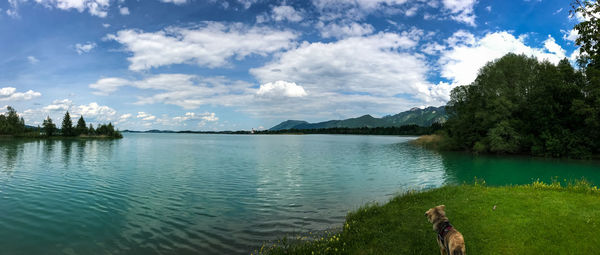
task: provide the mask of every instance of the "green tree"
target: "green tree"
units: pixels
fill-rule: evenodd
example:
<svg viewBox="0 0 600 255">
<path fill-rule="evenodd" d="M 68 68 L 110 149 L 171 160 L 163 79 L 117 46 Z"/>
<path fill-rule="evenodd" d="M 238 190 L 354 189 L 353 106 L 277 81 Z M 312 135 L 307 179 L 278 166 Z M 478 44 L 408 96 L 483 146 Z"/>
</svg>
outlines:
<svg viewBox="0 0 600 255">
<path fill-rule="evenodd" d="M 591 67 L 596 69 L 600 69 L 600 2 L 596 1 L 582 0 L 575 0 L 571 3 L 572 7 L 571 14 L 581 16 L 584 20 L 573 27 L 578 33 L 579 35 L 575 42 L 580 48 L 580 57 L 579 62 L 582 67 Z"/>
<path fill-rule="evenodd" d="M 43 129 L 45 133 L 46 136 L 50 136 L 54 135 L 56 131 L 56 127 L 51 118 L 48 116 L 43 122 Z"/>
<path fill-rule="evenodd" d="M 64 116 L 63 119 L 61 129 L 63 137 L 64 136 L 71 136 L 75 135 L 75 134 L 69 112 L 67 111 Z"/>
<path fill-rule="evenodd" d="M 94 125 L 90 124 L 88 130 L 88 135 L 96 135 L 96 131 L 93 126 Z"/>
<path fill-rule="evenodd" d="M 83 117 L 84 116 L 80 116 L 80 117 L 77 123 L 75 130 L 76 135 L 88 134 L 88 131 L 86 123 Z"/>
</svg>

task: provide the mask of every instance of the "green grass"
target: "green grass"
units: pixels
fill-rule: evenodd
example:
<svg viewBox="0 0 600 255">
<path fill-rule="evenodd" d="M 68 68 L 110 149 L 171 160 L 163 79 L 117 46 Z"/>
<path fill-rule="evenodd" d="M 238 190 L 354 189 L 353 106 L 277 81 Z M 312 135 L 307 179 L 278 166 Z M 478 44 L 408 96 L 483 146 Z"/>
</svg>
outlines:
<svg viewBox="0 0 600 255">
<path fill-rule="evenodd" d="M 422 192 L 411 192 L 397 197 L 383 205 L 369 205 L 348 214 L 342 230 L 332 233 L 293 239 L 284 239 L 256 250 L 253 254 L 438 254 L 439 250 L 431 224 L 427 222 L 424 212 L 431 207 L 442 204 L 446 204 L 446 212 L 451 222 L 464 236 L 468 254 L 598 254 L 600 250 L 600 191 L 583 180 L 569 184 L 535 182 L 529 185 L 497 187 L 488 187 L 482 184 L 455 186 L 448 186 Z M 496 210 L 492 209 L 496 205 Z"/>
</svg>

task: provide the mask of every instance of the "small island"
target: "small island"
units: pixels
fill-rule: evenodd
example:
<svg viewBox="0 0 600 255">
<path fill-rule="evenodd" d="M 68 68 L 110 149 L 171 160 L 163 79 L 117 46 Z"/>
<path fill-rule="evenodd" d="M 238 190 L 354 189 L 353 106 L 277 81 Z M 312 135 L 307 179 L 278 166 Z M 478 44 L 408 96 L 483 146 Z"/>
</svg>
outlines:
<svg viewBox="0 0 600 255">
<path fill-rule="evenodd" d="M 39 126 L 35 127 L 26 125 L 23 117 L 19 116 L 14 108 L 8 105 L 6 114 L 0 114 L 0 137 L 31 138 L 87 138 L 118 139 L 123 137 L 120 131 L 116 130 L 110 121 L 108 124 L 100 124 L 95 129 L 91 123 L 88 127 L 82 115 L 80 117 L 74 127 L 68 110 L 64 115 L 61 128 L 57 128 L 52 119 L 48 116 L 43 122 L 42 127 Z"/>
</svg>

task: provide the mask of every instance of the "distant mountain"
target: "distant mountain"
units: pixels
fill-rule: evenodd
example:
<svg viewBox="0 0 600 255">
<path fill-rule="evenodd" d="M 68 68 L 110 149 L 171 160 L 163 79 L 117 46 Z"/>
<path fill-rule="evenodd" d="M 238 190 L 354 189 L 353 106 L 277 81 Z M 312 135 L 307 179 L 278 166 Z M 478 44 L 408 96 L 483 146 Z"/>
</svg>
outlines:
<svg viewBox="0 0 600 255">
<path fill-rule="evenodd" d="M 404 112 L 379 118 L 372 117 L 371 115 L 365 115 L 360 117 L 341 120 L 333 120 L 316 123 L 309 123 L 305 121 L 293 120 L 287 120 L 269 129 L 273 131 L 277 130 L 294 129 L 311 129 L 334 128 L 349 128 L 372 127 L 385 127 L 409 125 L 429 126 L 436 122 L 441 123 L 445 122 L 447 118 L 444 105 L 441 107 L 428 107 L 424 109 L 414 108 Z"/>
<path fill-rule="evenodd" d="M 445 110 L 445 105 L 440 107 L 429 107 L 422 109 L 416 107 L 411 109 L 408 111 L 402 112 L 392 116 L 386 116 L 382 118 L 387 122 L 392 124 L 392 126 L 407 125 L 413 124 L 421 126 L 429 126 L 434 123 L 444 123 L 447 119 L 446 111 Z"/>
<path fill-rule="evenodd" d="M 311 124 L 305 121 L 295 120 L 287 120 L 271 128 L 271 130 L 281 130 L 292 129 L 293 127 L 305 124 Z"/>
</svg>

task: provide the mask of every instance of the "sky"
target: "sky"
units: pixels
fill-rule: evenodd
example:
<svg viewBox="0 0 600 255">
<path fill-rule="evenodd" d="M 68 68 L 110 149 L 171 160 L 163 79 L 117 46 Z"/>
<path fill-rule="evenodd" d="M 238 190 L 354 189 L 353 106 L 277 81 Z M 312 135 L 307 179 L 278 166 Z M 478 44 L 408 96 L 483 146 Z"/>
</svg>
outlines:
<svg viewBox="0 0 600 255">
<path fill-rule="evenodd" d="M 483 65 L 510 52 L 524 54 L 555 63 L 564 58 L 574 61 L 579 52 L 574 42 L 578 35 L 571 29 L 582 19 L 570 15 L 569 0 L 313 0 L 291 1 L 243 0 L 0 0 L 0 106 L 13 105 L 28 125 L 39 125 L 48 115 L 58 124 L 67 109 L 75 119 L 82 115 L 89 124 L 112 122 L 121 130 L 167 129 L 172 130 L 244 130 L 269 128 L 285 120 L 292 119 L 314 122 L 362 116 L 368 114 L 377 117 L 395 114 L 416 107 L 446 105 L 452 88 L 471 83 Z"/>
</svg>

